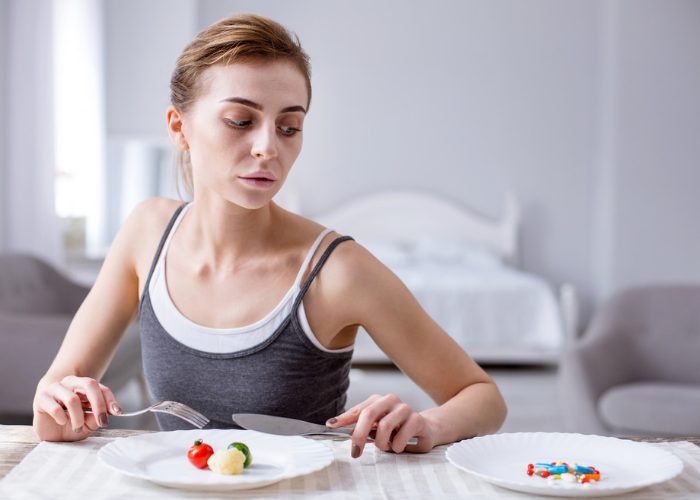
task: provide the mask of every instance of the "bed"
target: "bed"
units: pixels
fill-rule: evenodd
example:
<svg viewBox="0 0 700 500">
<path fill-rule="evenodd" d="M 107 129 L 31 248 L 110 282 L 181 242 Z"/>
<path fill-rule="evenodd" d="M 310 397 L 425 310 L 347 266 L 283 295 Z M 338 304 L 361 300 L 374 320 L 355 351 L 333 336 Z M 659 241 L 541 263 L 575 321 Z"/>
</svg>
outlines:
<svg viewBox="0 0 700 500">
<path fill-rule="evenodd" d="M 563 347 L 576 331 L 577 313 L 576 293 L 572 285 L 564 284 L 557 291 L 542 277 L 518 269 L 518 233 L 520 214 L 516 196 L 507 194 L 501 216 L 497 219 L 485 216 L 467 207 L 430 193 L 406 190 L 369 193 L 327 213 L 312 217 L 323 225 L 352 236 L 375 255 L 404 282 L 427 312 L 478 362 L 492 364 L 556 364 Z M 358 364 L 391 362 L 376 345 L 367 332 L 360 328 L 355 347 L 353 361 Z"/>
</svg>

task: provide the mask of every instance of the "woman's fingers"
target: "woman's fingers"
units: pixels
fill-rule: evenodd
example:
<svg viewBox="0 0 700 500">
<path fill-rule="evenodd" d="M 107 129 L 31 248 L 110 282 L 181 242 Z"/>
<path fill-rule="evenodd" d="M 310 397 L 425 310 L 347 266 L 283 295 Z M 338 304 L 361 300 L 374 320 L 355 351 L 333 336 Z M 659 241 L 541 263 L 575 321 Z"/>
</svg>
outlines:
<svg viewBox="0 0 700 500">
<path fill-rule="evenodd" d="M 37 395 L 37 406 L 38 410 L 48 415 L 60 426 L 67 426 L 76 435 L 88 434 L 97 429 L 108 425 L 108 413 L 117 414 L 122 412 L 111 390 L 94 379 L 87 377 L 67 376 L 62 380 L 51 385 L 44 391 Z M 87 404 L 93 413 L 84 413 L 84 408 Z"/>
<path fill-rule="evenodd" d="M 74 392 L 60 383 L 56 383 L 51 386 L 51 393 L 56 401 L 65 408 L 68 414 L 71 429 L 76 433 L 82 433 L 84 422 L 84 417 L 81 399 L 80 399 L 79 395 Z"/>
<path fill-rule="evenodd" d="M 366 404 L 357 406 L 365 406 L 359 412 L 351 438 L 353 444 L 351 450 L 351 455 L 355 458 L 359 457 L 370 434 L 374 429 L 375 445 L 381 449 L 387 449 L 385 443 L 389 442 L 391 437 L 391 423 L 382 424 L 383 419 L 401 402 L 399 398 L 392 394 L 384 396 L 374 396 L 365 401 Z"/>
<path fill-rule="evenodd" d="M 85 396 L 94 416 L 101 427 L 105 427 L 108 425 L 107 406 L 104 396 L 97 381 L 93 379 L 78 379 L 72 388 L 74 392 Z M 71 386 L 70 382 L 67 383 Z"/>
<path fill-rule="evenodd" d="M 100 427 L 104 427 L 108 425 L 108 413 L 111 411 L 110 406 L 116 402 L 114 397 L 110 390 L 92 378 L 84 377 L 69 376 L 62 379 L 62 384 L 77 394 L 81 395 L 87 402 L 96 420 L 96 422 Z"/>
<path fill-rule="evenodd" d="M 69 423 L 69 419 L 63 406 L 58 403 L 52 396 L 45 392 L 38 394 L 36 400 L 36 407 L 37 411 L 45 414 L 51 417 L 59 426 L 63 426 Z"/>
<path fill-rule="evenodd" d="M 357 422 L 359 416 L 361 411 L 368 406 L 381 398 L 381 396 L 376 394 L 371 396 L 364 401 L 351 408 L 339 415 L 330 419 L 326 423 L 326 425 L 331 428 L 343 427 Z"/>
<path fill-rule="evenodd" d="M 109 388 L 102 384 L 98 384 L 103 394 L 109 413 L 113 415 L 120 415 L 124 411 L 118 403 L 115 396 Z"/>
<path fill-rule="evenodd" d="M 391 449 L 396 453 L 400 453 L 406 450 L 421 451 L 427 451 L 432 448 L 432 444 L 427 450 L 420 446 L 425 427 L 423 417 L 413 411 L 406 421 L 400 427 L 392 438 L 391 445 Z M 407 446 L 407 441 L 413 437 L 419 437 L 419 441 L 418 445 Z"/>
<path fill-rule="evenodd" d="M 50 441 L 74 441 L 83 439 L 99 428 L 107 424 L 107 411 L 114 411 L 115 398 L 110 390 L 92 378 L 70 376 L 38 390 L 34 400 L 34 427 L 40 439 Z M 96 410 L 96 414 L 83 412 L 87 405 Z"/>
<path fill-rule="evenodd" d="M 397 448 L 396 437 L 398 431 L 406 424 L 413 413 L 412 408 L 406 404 L 402 402 L 393 406 L 390 412 L 380 419 L 377 425 L 374 440 L 376 446 L 384 451 L 402 451 L 405 447 L 405 443 L 399 448 Z"/>
<path fill-rule="evenodd" d="M 393 431 L 401 425 L 401 420 L 408 417 L 412 410 L 395 395 L 390 394 L 378 398 L 361 410 L 352 435 L 353 444 L 359 448 L 360 454 L 368 437 L 373 437 L 376 446 L 385 451 L 389 451 Z M 353 447 L 353 451 L 359 451 Z"/>
<path fill-rule="evenodd" d="M 334 428 L 355 423 L 351 438 L 352 442 L 351 455 L 355 458 L 360 456 L 368 438 L 372 438 L 376 446 L 382 450 L 400 453 L 406 450 L 421 452 L 432 448 L 431 430 L 426 426 L 425 418 L 413 410 L 410 406 L 403 402 L 395 394 L 389 394 L 384 396 L 374 395 L 340 415 L 328 421 L 327 426 Z M 414 437 L 419 437 L 419 444 L 407 447 L 408 440 Z"/>
</svg>

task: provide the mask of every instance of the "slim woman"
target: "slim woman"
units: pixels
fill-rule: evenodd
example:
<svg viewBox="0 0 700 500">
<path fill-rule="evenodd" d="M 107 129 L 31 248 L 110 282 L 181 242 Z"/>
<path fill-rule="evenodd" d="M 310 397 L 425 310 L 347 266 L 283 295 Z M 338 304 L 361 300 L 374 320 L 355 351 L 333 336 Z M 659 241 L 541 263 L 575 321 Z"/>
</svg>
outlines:
<svg viewBox="0 0 700 500">
<path fill-rule="evenodd" d="M 138 313 L 146 378 L 152 398 L 181 401 L 211 418 L 211 427 L 230 427 L 232 413 L 251 412 L 300 418 L 334 427 L 355 424 L 351 455 L 359 457 L 372 431 L 375 446 L 383 450 L 425 452 L 437 445 L 497 431 L 506 416 L 505 402 L 490 377 L 427 315 L 401 281 L 358 242 L 279 207 L 271 200 L 283 185 L 301 149 L 305 118 L 311 102 L 310 64 L 296 37 L 272 20 L 254 14 L 226 18 L 203 30 L 181 53 L 171 79 L 171 103 L 166 114 L 169 135 L 180 154 L 182 174 L 192 202 L 152 198 L 138 205 L 119 231 L 95 283 L 74 318 L 54 362 L 39 383 L 34 402 L 34 429 L 41 440 L 66 441 L 82 440 L 122 411 L 111 390 L 99 382 L 127 325 Z M 382 350 L 438 404 L 418 413 L 394 395 L 374 395 L 350 409 L 345 408 L 352 348 L 359 326 L 363 326 Z M 157 415 L 162 430 L 186 428 L 187 424 L 168 415 Z M 410 437 L 418 436 L 418 444 L 406 446 Z M 89 404 L 95 413 L 83 413 L 83 404 Z"/>
</svg>

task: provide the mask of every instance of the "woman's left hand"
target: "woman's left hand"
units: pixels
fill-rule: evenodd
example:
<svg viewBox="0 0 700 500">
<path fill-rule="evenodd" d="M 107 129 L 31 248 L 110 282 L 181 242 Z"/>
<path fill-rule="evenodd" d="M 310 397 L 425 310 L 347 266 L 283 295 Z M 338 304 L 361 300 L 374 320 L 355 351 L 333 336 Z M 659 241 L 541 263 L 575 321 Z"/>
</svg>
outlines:
<svg viewBox="0 0 700 500">
<path fill-rule="evenodd" d="M 384 451 L 392 451 L 399 454 L 404 451 L 413 452 L 429 452 L 435 445 L 435 430 L 433 424 L 425 417 L 414 410 L 397 396 L 393 394 L 386 395 L 372 395 L 368 399 L 348 410 L 342 414 L 328 420 L 326 424 L 331 429 L 356 424 L 351 437 L 352 443 L 351 456 L 356 459 L 361 455 L 368 438 L 372 438 L 376 447 Z M 407 441 L 413 437 L 418 437 L 418 445 L 407 445 Z"/>
</svg>

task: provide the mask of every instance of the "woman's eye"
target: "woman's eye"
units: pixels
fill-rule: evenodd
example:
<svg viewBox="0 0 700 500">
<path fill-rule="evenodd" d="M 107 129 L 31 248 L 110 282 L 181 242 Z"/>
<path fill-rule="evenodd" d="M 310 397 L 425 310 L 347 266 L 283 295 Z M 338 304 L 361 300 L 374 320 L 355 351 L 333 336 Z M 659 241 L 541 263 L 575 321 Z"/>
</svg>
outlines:
<svg viewBox="0 0 700 500">
<path fill-rule="evenodd" d="M 282 134 L 282 135 L 287 136 L 292 136 L 301 131 L 300 129 L 292 127 L 280 126 L 278 128 Z"/>
<path fill-rule="evenodd" d="M 226 123 L 235 128 L 246 128 L 253 122 L 250 120 L 239 120 L 225 119 Z"/>
</svg>

